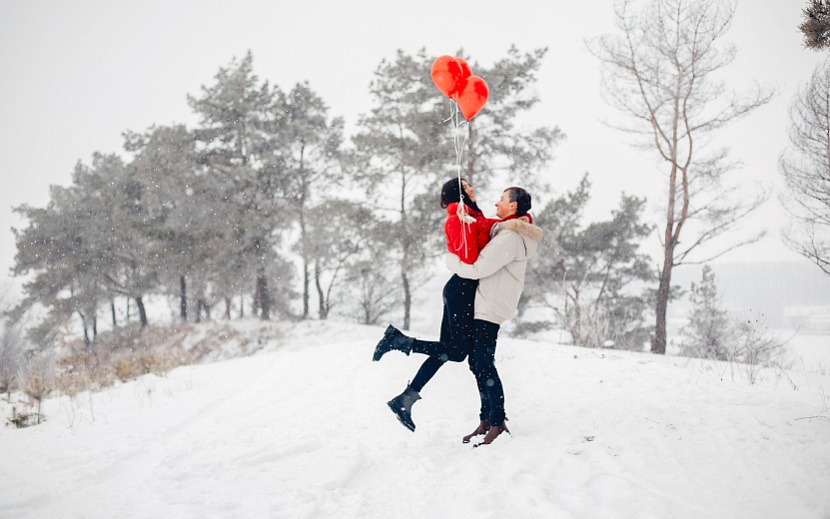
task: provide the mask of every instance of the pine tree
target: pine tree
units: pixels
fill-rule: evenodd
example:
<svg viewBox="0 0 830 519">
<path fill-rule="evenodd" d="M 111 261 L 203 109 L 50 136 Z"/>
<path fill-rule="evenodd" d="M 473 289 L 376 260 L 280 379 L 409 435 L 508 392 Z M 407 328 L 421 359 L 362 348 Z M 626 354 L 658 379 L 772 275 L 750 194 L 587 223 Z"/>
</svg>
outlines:
<svg viewBox="0 0 830 519">
<path fill-rule="evenodd" d="M 359 123 L 360 131 L 353 139 L 356 149 L 356 163 L 353 167 L 353 176 L 366 187 L 368 197 L 376 201 L 375 206 L 394 226 L 393 235 L 394 241 L 389 251 L 389 262 L 382 266 L 385 270 L 396 269 L 403 292 L 403 329 L 409 329 L 413 287 L 422 280 L 426 271 L 426 259 L 429 254 L 424 237 L 433 232 L 440 232 L 435 228 L 423 228 L 415 224 L 417 210 L 414 201 L 418 195 L 430 190 L 437 197 L 439 181 L 450 174 L 439 175 L 440 170 L 449 171 L 446 158 L 451 156 L 450 142 L 443 139 L 445 129 L 440 123 L 440 98 L 433 93 L 434 88 L 428 81 L 430 63 L 423 50 L 416 56 L 409 56 L 398 50 L 394 63 L 384 60 L 376 70 L 369 89 L 376 103 L 369 114 L 361 116 Z"/>
<path fill-rule="evenodd" d="M 146 221 L 142 199 L 142 184 L 130 175 L 120 157 L 95 153 L 90 167 L 79 162 L 73 173 L 73 184 L 70 188 L 52 187 L 49 205 L 43 209 L 21 206 L 15 210 L 30 222 L 27 228 L 15 232 L 17 247 L 14 271 L 15 275 L 34 273 L 33 278 L 23 286 L 26 296 L 14 313 L 19 315 L 38 302 L 51 310 L 44 324 L 44 330 L 59 323 L 74 312 L 81 318 L 86 344 L 94 341 L 97 330 L 97 311 L 116 294 L 134 299 L 138 305 L 142 326 L 148 323 L 142 297 L 154 288 L 155 274 L 146 240 L 139 226 Z"/>
<path fill-rule="evenodd" d="M 729 360 L 730 354 L 729 342 L 733 337 L 730 321 L 726 311 L 722 309 L 716 286 L 714 273 L 709 265 L 703 266 L 701 282 L 691 284 L 690 299 L 693 306 L 689 318 L 689 322 L 681 332 L 684 338 L 681 344 L 681 353 L 686 356 L 723 360 Z"/>
<path fill-rule="evenodd" d="M 201 144 L 201 159 L 207 165 L 210 181 L 205 183 L 212 210 L 223 218 L 223 258 L 237 258 L 233 264 L 226 263 L 225 268 L 241 270 L 234 278 L 243 279 L 247 271 L 254 271 L 254 301 L 262 319 L 269 319 L 277 291 L 283 291 L 284 300 L 278 303 L 287 308 L 289 274 L 284 267 L 285 261 L 278 253 L 283 231 L 290 223 L 284 197 L 287 174 L 277 150 L 282 136 L 274 127 L 276 114 L 275 101 L 279 92 L 253 74 L 252 57 L 250 51 L 240 62 L 234 60 L 228 68 L 220 68 L 211 87 L 203 87 L 202 98 L 188 97 L 189 103 L 200 117 L 200 126 L 193 131 Z"/>
<path fill-rule="evenodd" d="M 96 263 L 89 247 L 87 229 L 92 222 L 86 217 L 87 207 L 73 212 L 74 190 L 53 186 L 49 204 L 45 209 L 23 205 L 13 209 L 29 223 L 24 229 L 12 229 L 15 235 L 17 250 L 12 271 L 15 276 L 30 275 L 29 280 L 23 284 L 24 298 L 9 314 L 13 320 L 18 320 L 37 303 L 49 310 L 43 321 L 42 332 L 31 339 L 40 346 L 47 346 L 51 330 L 56 328 L 77 312 L 84 322 L 84 336 L 87 344 L 91 343 L 84 317 L 89 314 L 89 308 L 101 295 L 96 293 L 102 287 L 100 275 L 96 274 Z"/>
<path fill-rule="evenodd" d="M 652 226 L 641 222 L 645 199 L 622 195 L 618 209 L 613 210 L 610 220 L 582 225 L 581 220 L 589 198 L 590 184 L 586 175 L 575 190 L 553 200 L 539 212 L 535 221 L 547 232 L 534 261 L 529 264 L 529 278 L 526 284 L 526 296 L 522 306 L 523 322 L 520 328 L 533 330 L 545 324 L 528 322 L 524 315 L 534 304 L 552 310 L 556 316 L 558 326 L 568 331 L 575 344 L 588 347 L 611 346 L 624 349 L 640 349 L 648 335 L 644 320 L 649 301 L 648 288 L 653 279 L 648 256 L 639 251 L 639 243 L 650 234 Z"/>
<path fill-rule="evenodd" d="M 309 232 L 309 221 L 315 200 L 315 189 L 329 190 L 342 179 L 340 164 L 344 122 L 342 118 L 329 119 L 328 108 L 320 97 L 305 83 L 299 83 L 287 94 L 278 94 L 275 105 L 275 118 L 273 132 L 280 135 L 273 151 L 278 158 L 287 180 L 287 200 L 293 216 L 297 218 L 299 229 L 298 247 L 300 251 L 303 288 L 303 318 L 309 318 L 309 306 L 311 277 L 312 253 L 308 245 L 312 239 Z"/>
<path fill-rule="evenodd" d="M 215 247 L 218 222 L 215 214 L 209 213 L 210 201 L 201 196 L 205 191 L 202 186 L 204 167 L 198 164 L 194 136 L 182 125 L 152 127 L 143 134 L 125 132 L 125 149 L 135 154 L 129 166 L 133 178 L 139 179 L 144 187 L 144 199 L 151 224 L 145 228 L 146 235 L 152 248 L 160 283 L 167 293 L 179 297 L 180 316 L 185 322 L 188 318 L 188 284 L 196 300 L 205 300 L 204 287 L 212 280 L 222 279 L 222 275 L 212 268 L 213 256 L 221 254 L 222 248 Z"/>
<path fill-rule="evenodd" d="M 810 0 L 808 7 L 803 8 L 803 13 L 805 19 L 799 27 L 800 31 L 804 34 L 804 43 L 805 47 L 815 50 L 823 50 L 830 47 L 830 1 L 826 0 Z"/>
<path fill-rule="evenodd" d="M 75 184 L 84 195 L 87 206 L 99 207 L 92 219 L 86 234 L 101 237 L 88 245 L 104 258 L 103 276 L 107 286 L 112 292 L 133 299 L 138 307 L 141 326 L 147 326 L 148 320 L 143 296 L 156 291 L 158 280 L 158 267 L 154 239 L 149 231 L 157 224 L 159 216 L 155 210 L 149 182 L 135 175 L 130 165 L 125 165 L 120 157 L 115 155 L 97 156 L 93 158 L 92 172 L 104 182 L 98 193 L 86 187 L 84 180 L 75 179 Z"/>
</svg>

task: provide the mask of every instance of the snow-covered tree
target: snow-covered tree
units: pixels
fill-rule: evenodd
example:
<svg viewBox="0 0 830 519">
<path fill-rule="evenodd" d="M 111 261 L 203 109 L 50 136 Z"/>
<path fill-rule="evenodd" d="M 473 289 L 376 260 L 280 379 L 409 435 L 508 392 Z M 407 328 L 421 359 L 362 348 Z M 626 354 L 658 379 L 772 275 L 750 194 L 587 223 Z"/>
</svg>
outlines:
<svg viewBox="0 0 830 519">
<path fill-rule="evenodd" d="M 109 242 L 90 243 L 90 248 L 104 253 L 106 268 L 103 273 L 107 287 L 114 292 L 136 301 L 142 326 L 149 324 L 144 302 L 144 296 L 155 291 L 158 285 L 158 265 L 154 239 L 151 231 L 160 221 L 151 192 L 150 183 L 145 179 L 135 176 L 130 168 L 124 165 L 120 156 L 105 156 L 106 162 L 93 160 L 93 172 L 101 176 L 104 184 L 98 195 L 104 207 L 91 217 L 91 230 L 103 225 Z M 86 195 L 84 185 L 76 180 L 75 184 Z"/>
<path fill-rule="evenodd" d="M 346 280 L 348 287 L 348 304 L 344 304 L 344 312 L 361 324 L 373 325 L 380 324 L 380 320 L 401 304 L 401 278 L 395 270 L 388 267 L 395 262 L 394 246 L 395 234 L 395 226 L 390 222 L 378 219 L 369 220 L 364 232 L 368 235 L 365 246 L 354 260 L 349 262 Z"/>
<path fill-rule="evenodd" d="M 390 246 L 386 267 L 389 271 L 396 271 L 403 291 L 403 328 L 408 330 L 414 285 L 424 276 L 430 251 L 425 247 L 425 237 L 439 231 L 435 228 L 423 228 L 414 224 L 416 217 L 414 203 L 416 197 L 428 191 L 435 193 L 437 200 L 439 181 L 449 174 L 440 175 L 441 170 L 449 171 L 447 158 L 453 156 L 449 141 L 444 139 L 445 127 L 441 125 L 440 97 L 436 96 L 428 74 L 431 63 L 423 50 L 415 57 L 398 50 L 395 61 L 383 60 L 376 70 L 369 88 L 375 102 L 371 112 L 360 117 L 358 134 L 353 138 L 356 150 L 352 173 L 355 178 L 366 186 L 367 198 L 373 201 L 372 206 L 394 225 L 393 234 L 394 240 Z"/>
<path fill-rule="evenodd" d="M 723 307 L 717 291 L 717 284 L 713 270 L 709 265 L 705 265 L 702 271 L 701 282 L 692 284 L 690 293 L 692 306 L 687 325 L 681 330 L 682 339 L 680 343 L 681 355 L 740 364 L 750 383 L 755 383 L 760 369 L 764 367 L 777 365 L 783 352 L 785 342 L 767 328 L 763 315 L 757 315 L 750 310 L 742 316 L 731 316 Z"/>
<path fill-rule="evenodd" d="M 535 222 L 546 230 L 546 236 L 534 261 L 529 264 L 529 274 L 522 308 L 524 313 L 529 307 L 540 306 L 554 312 L 558 326 L 568 331 L 575 344 L 588 347 L 610 346 L 627 349 L 640 349 L 648 336 L 644 318 L 650 301 L 649 285 L 654 279 L 648 256 L 639 251 L 639 245 L 651 232 L 652 226 L 641 222 L 645 199 L 622 195 L 618 208 L 612 211 L 610 220 L 583 225 L 581 221 L 589 197 L 590 183 L 586 175 L 575 190 L 553 200 L 538 213 Z M 525 320 L 523 328 L 539 327 Z"/>
<path fill-rule="evenodd" d="M 189 103 L 200 118 L 200 126 L 193 131 L 200 144 L 201 159 L 206 164 L 210 181 L 206 183 L 206 195 L 212 203 L 211 210 L 219 212 L 226 221 L 222 257 L 238 257 L 240 269 L 254 272 L 255 305 L 263 319 L 269 319 L 272 307 L 279 292 L 287 299 L 289 278 L 279 276 L 277 286 L 269 285 L 268 271 L 272 266 L 285 263 L 278 251 L 283 232 L 292 221 L 284 196 L 288 173 L 275 152 L 283 136 L 273 128 L 276 120 L 275 100 L 279 94 L 266 82 L 261 82 L 253 72 L 251 52 L 241 60 L 233 60 L 229 66 L 220 68 L 213 85 L 202 88 L 202 97 L 188 96 Z M 282 307 L 288 307 L 283 300 Z"/>
<path fill-rule="evenodd" d="M 46 208 L 35 208 L 25 205 L 15 209 L 30 223 L 25 229 L 15 230 L 17 250 L 13 272 L 17 275 L 35 274 L 24 286 L 25 297 L 13 314 L 20 315 L 38 302 L 51 311 L 48 321 L 57 324 L 76 311 L 82 321 L 85 338 L 88 344 L 97 332 L 97 311 L 116 294 L 134 299 L 138 307 L 142 325 L 148 324 L 142 296 L 154 289 L 156 274 L 145 236 L 140 228 L 146 220 L 142 198 L 142 183 L 129 175 L 120 156 L 95 153 L 90 167 L 78 162 L 73 174 L 73 185 L 67 188 L 53 186 L 50 193 L 50 201 Z"/>
<path fill-rule="evenodd" d="M 207 283 L 225 278 L 214 267 L 214 257 L 222 252 L 215 232 L 221 228 L 219 215 L 211 210 L 211 201 L 204 196 L 204 168 L 199 163 L 193 135 L 183 125 L 152 127 L 142 134 L 127 132 L 125 136 L 125 149 L 135 155 L 129 166 L 132 177 L 141 181 L 150 224 L 144 229 L 151 244 L 162 290 L 170 295 L 178 295 L 181 318 L 186 321 L 188 317 L 188 298 L 204 303 Z M 188 295 L 188 284 L 192 291 Z"/>
<path fill-rule="evenodd" d="M 315 206 L 314 210 L 309 212 L 307 224 L 308 228 L 308 239 L 305 244 L 309 255 L 313 260 L 314 273 L 313 277 L 318 301 L 318 317 L 323 320 L 327 318 L 334 307 L 342 300 L 348 298 L 339 291 L 343 287 L 353 265 L 362 260 L 369 243 L 375 233 L 373 228 L 377 225 L 377 216 L 368 208 L 359 203 L 340 199 L 329 199 Z M 380 264 L 375 268 L 384 268 Z"/>
<path fill-rule="evenodd" d="M 727 174 L 736 165 L 726 160 L 726 149 L 705 150 L 712 141 L 712 132 L 766 104 L 773 94 L 758 87 L 746 94 L 728 93 L 718 74 L 735 58 L 736 48 L 725 40 L 735 9 L 734 2 L 727 0 L 651 0 L 641 11 L 635 11 L 633 0 L 619 0 L 615 6 L 619 32 L 592 41 L 591 50 L 602 62 L 604 77 L 604 94 L 608 102 L 622 113 L 625 121 L 618 126 L 632 135 L 663 164 L 666 197 L 665 220 L 660 235 L 663 250 L 656 301 L 656 321 L 652 353 L 666 353 L 666 314 L 671 295 L 671 275 L 674 267 L 690 262 L 701 263 L 707 258 L 689 258 L 690 254 L 700 251 L 700 246 L 732 230 L 765 200 L 766 194 L 760 189 L 754 191 L 747 181 L 731 181 Z M 761 233 L 709 254 L 711 259 L 737 247 L 760 239 Z"/>
<path fill-rule="evenodd" d="M 312 264 L 314 260 L 309 244 L 312 239 L 309 232 L 309 220 L 314 212 L 320 211 L 315 205 L 315 190 L 332 190 L 333 184 L 341 184 L 342 172 L 340 168 L 341 146 L 343 139 L 343 118 L 329 118 L 328 108 L 320 97 L 305 83 L 299 83 L 287 94 L 278 93 L 274 108 L 275 118 L 273 132 L 281 137 L 275 141 L 274 153 L 287 179 L 286 196 L 292 215 L 297 219 L 300 232 L 297 247 L 300 251 L 303 288 L 303 318 L 309 318 L 309 306 Z"/>
<path fill-rule="evenodd" d="M 792 146 L 782 154 L 779 164 L 788 189 L 784 204 L 797 224 L 797 230 L 784 236 L 785 242 L 793 249 L 819 266 L 825 273 L 830 274 L 830 57 L 814 71 L 809 82 L 795 96 L 791 104 L 789 136 Z"/>
<path fill-rule="evenodd" d="M 723 360 L 729 360 L 733 351 L 730 342 L 735 338 L 731 328 L 731 323 L 727 313 L 723 308 L 717 290 L 714 274 L 710 266 L 706 264 L 703 268 L 701 282 L 691 284 L 690 296 L 692 307 L 688 324 L 682 329 L 681 354 L 687 356 Z"/>
</svg>

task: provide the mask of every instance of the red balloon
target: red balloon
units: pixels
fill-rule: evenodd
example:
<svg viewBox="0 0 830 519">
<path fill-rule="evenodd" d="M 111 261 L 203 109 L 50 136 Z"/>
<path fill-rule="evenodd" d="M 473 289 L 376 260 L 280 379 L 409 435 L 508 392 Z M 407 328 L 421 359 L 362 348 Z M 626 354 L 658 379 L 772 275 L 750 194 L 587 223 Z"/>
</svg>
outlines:
<svg viewBox="0 0 830 519">
<path fill-rule="evenodd" d="M 431 76 L 434 84 L 445 96 L 453 98 L 459 92 L 462 85 L 462 67 L 458 60 L 451 56 L 445 55 L 436 59 L 431 68 Z"/>
<path fill-rule="evenodd" d="M 458 107 L 462 114 L 468 121 L 478 114 L 486 103 L 489 96 L 489 90 L 485 81 L 481 78 L 477 76 L 471 76 L 466 79 L 466 83 L 457 98 Z"/>
<path fill-rule="evenodd" d="M 463 59 L 459 57 L 454 58 L 458 61 L 461 67 L 461 75 L 462 79 L 468 79 L 472 74 L 471 69 L 467 62 Z"/>
</svg>

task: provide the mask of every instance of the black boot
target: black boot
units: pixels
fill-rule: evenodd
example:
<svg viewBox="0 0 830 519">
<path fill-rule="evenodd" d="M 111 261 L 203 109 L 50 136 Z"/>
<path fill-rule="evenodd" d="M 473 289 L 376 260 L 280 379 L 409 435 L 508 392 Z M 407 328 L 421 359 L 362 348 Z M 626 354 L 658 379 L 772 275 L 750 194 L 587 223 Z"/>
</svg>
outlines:
<svg viewBox="0 0 830 519">
<path fill-rule="evenodd" d="M 407 429 L 414 432 L 416 427 L 411 416 L 411 408 L 414 403 L 421 398 L 418 392 L 407 386 L 405 391 L 388 402 L 387 404 L 398 419 Z"/>
<path fill-rule="evenodd" d="M 414 339 L 406 336 L 390 324 L 387 328 L 383 337 L 376 346 L 373 355 L 373 361 L 379 361 L 384 354 L 392 350 L 398 350 L 404 352 L 407 356 L 411 352 Z"/>
</svg>

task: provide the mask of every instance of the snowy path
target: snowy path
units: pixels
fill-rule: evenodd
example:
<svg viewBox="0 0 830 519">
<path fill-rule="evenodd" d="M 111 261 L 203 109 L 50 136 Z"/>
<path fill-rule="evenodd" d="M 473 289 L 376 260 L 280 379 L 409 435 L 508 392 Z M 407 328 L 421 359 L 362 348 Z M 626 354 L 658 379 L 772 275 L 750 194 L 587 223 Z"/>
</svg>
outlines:
<svg viewBox="0 0 830 519">
<path fill-rule="evenodd" d="M 271 352 L 209 365 L 180 368 L 162 378 L 150 376 L 74 402 L 65 398 L 48 401 L 46 425 L 22 430 L 0 429 L 0 517 L 118 517 L 431 518 L 719 518 L 830 518 L 830 419 L 806 419 L 822 412 L 830 377 L 813 376 L 807 389 L 794 390 L 783 381 L 750 386 L 681 359 L 623 352 L 606 352 L 504 339 L 497 357 L 506 388 L 512 437 L 501 437 L 491 447 L 474 449 L 459 440 L 477 424 L 477 396 L 465 364 L 448 364 L 424 391 L 413 412 L 418 429 L 413 435 L 398 424 L 384 404 L 413 376 L 421 359 L 392 353 L 376 364 L 368 360 L 381 328 L 314 323 L 302 325 Z"/>
</svg>

